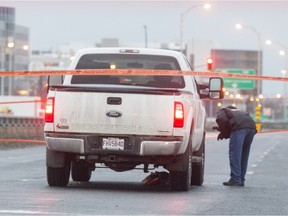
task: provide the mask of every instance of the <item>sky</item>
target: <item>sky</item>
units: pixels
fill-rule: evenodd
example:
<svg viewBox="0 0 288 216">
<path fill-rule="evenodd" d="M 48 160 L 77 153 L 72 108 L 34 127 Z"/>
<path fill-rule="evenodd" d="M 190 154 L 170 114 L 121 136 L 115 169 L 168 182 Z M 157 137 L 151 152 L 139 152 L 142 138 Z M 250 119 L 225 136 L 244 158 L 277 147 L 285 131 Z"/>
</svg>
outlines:
<svg viewBox="0 0 288 216">
<path fill-rule="evenodd" d="M 55 49 L 60 46 L 72 42 L 81 42 L 93 44 L 98 43 L 104 38 L 118 38 L 121 44 L 137 43 L 144 46 L 145 36 L 144 26 L 147 26 L 148 44 L 156 42 L 167 43 L 180 43 L 180 15 L 189 8 L 194 7 L 183 18 L 183 42 L 188 43 L 197 60 L 196 64 L 200 64 L 205 60 L 196 57 L 199 50 L 209 53 L 211 49 L 222 49 L 259 50 L 259 41 L 263 52 L 263 65 L 262 74 L 266 76 L 283 76 L 280 71 L 285 69 L 285 64 L 288 60 L 279 54 L 281 47 L 288 47 L 288 1 L 219 1 L 215 0 L 209 1 L 185 1 L 165 0 L 153 1 L 145 0 L 123 1 L 119 0 L 109 1 L 102 1 L 96 0 L 92 1 L 46 1 L 42 0 L 24 1 L 1 0 L 0 6 L 16 7 L 16 24 L 25 26 L 30 29 L 30 50 L 42 50 Z M 272 97 L 279 93 L 283 93 L 285 82 L 263 81 L 263 94 Z M 207 2 L 211 4 L 211 10 L 204 10 L 200 5 Z M 235 23 L 240 23 L 244 26 L 242 30 L 235 30 Z M 265 44 L 266 38 L 276 42 L 269 46 Z"/>
</svg>

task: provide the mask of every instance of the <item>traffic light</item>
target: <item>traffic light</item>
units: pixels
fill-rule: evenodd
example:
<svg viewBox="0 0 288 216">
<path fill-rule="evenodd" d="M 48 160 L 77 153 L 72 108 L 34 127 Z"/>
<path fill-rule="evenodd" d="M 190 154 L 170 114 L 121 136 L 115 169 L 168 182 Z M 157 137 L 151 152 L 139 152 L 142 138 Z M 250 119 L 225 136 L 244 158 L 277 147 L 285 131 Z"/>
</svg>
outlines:
<svg viewBox="0 0 288 216">
<path fill-rule="evenodd" d="M 207 66 L 207 70 L 212 71 L 213 65 L 213 59 L 211 58 L 207 58 L 207 62 L 206 60 Z"/>
</svg>

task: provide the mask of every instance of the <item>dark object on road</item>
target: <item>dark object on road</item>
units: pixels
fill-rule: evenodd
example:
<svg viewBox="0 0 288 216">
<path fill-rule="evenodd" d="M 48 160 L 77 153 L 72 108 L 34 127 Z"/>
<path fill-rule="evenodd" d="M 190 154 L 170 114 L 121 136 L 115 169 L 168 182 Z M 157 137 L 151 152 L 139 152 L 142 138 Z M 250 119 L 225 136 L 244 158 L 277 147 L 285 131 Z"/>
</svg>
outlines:
<svg viewBox="0 0 288 216">
<path fill-rule="evenodd" d="M 145 185 L 150 185 L 148 186 L 155 185 L 168 185 L 169 183 L 169 173 L 164 171 L 162 172 L 151 172 L 151 174 L 146 177 L 146 178 L 142 180 L 142 183 Z"/>
</svg>

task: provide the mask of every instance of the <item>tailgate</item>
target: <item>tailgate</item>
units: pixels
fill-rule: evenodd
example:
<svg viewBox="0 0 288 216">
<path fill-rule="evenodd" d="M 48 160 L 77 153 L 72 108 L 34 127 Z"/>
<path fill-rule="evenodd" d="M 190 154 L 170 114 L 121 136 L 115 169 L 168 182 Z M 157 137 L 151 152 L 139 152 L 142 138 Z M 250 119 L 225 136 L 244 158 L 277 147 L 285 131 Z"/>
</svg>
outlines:
<svg viewBox="0 0 288 216">
<path fill-rule="evenodd" d="M 110 134 L 150 135 L 154 135 L 168 136 L 173 134 L 173 129 L 174 95 L 148 94 L 135 93 L 127 94 L 120 93 L 88 92 L 74 92 L 56 91 L 55 103 L 54 130 L 58 132 L 85 133 Z"/>
</svg>

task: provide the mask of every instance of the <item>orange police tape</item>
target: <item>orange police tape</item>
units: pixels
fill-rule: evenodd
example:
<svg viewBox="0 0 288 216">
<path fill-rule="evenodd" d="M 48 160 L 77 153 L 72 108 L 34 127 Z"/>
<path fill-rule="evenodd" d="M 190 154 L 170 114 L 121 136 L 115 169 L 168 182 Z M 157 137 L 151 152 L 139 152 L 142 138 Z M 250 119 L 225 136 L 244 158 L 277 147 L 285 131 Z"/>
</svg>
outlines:
<svg viewBox="0 0 288 216">
<path fill-rule="evenodd" d="M 164 75 L 177 76 L 181 75 L 194 76 L 210 77 L 233 78 L 237 78 L 259 80 L 282 81 L 287 82 L 288 78 L 284 77 L 262 76 L 255 75 L 239 74 L 223 72 L 219 72 L 201 71 L 203 72 L 195 71 L 190 71 L 168 70 L 159 70 L 137 69 L 78 69 L 74 70 L 54 70 L 34 71 L 22 70 L 16 71 L 12 71 L 0 72 L 0 76 L 48 76 L 71 75 L 126 75 L 130 76 L 151 75 L 158 76 Z M 24 143 L 39 144 L 43 144 L 46 142 L 42 140 L 34 140 L 12 139 L 0 139 L 0 142 L 15 142 Z M 37 101 L 26 101 L 4 102 L 0 102 L 0 104 L 22 103 L 39 102 L 44 102 L 41 100 Z M 257 133 L 285 132 L 288 132 L 288 130 L 269 130 L 265 131 L 260 131 Z"/>
<path fill-rule="evenodd" d="M 238 78 L 247 79 L 259 80 L 282 81 L 288 82 L 288 78 L 286 77 L 263 76 L 255 75 L 241 74 L 222 72 L 209 72 L 205 71 L 201 72 L 191 71 L 167 70 L 161 70 L 139 69 L 78 69 L 74 70 L 53 70 L 35 71 L 31 71 L 25 70 L 0 72 L 0 76 L 45 76 L 52 75 L 50 76 L 63 75 L 127 75 L 131 76 L 148 75 L 165 75 L 176 76 L 183 75 L 213 77 Z"/>
<path fill-rule="evenodd" d="M 0 102 L 0 106 L 2 104 L 16 104 L 31 103 L 42 103 L 47 101 L 45 100 L 26 100 L 24 101 L 18 101 L 4 102 Z"/>
</svg>

